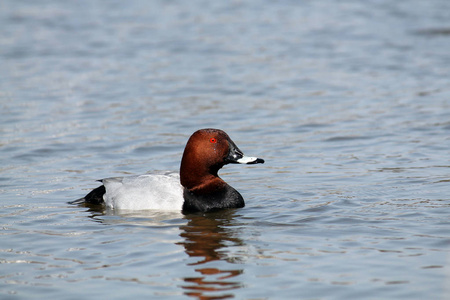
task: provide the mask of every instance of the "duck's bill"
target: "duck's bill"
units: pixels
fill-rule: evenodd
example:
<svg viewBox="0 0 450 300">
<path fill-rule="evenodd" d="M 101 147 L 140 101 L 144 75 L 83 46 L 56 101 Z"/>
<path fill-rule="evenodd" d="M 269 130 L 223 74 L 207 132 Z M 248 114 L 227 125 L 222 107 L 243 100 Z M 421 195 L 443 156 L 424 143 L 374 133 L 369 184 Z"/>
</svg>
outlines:
<svg viewBox="0 0 450 300">
<path fill-rule="evenodd" d="M 249 164 L 253 164 L 264 163 L 264 160 L 260 158 L 255 157 L 251 157 L 245 156 L 241 150 L 239 149 L 233 141 L 229 140 L 229 152 L 226 158 L 225 159 L 225 163 L 232 163 Z"/>
<path fill-rule="evenodd" d="M 237 163 L 244 164 L 256 164 L 260 163 L 262 164 L 264 163 L 264 159 L 259 158 L 255 157 L 251 157 L 243 156 L 243 157 L 236 160 Z"/>
</svg>

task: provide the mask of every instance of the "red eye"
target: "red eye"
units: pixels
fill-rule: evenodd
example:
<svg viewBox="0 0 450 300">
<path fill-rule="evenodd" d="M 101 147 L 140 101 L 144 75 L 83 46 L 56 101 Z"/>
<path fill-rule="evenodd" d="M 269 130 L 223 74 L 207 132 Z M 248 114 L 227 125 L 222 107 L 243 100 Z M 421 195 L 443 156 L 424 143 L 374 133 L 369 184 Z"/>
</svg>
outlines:
<svg viewBox="0 0 450 300">
<path fill-rule="evenodd" d="M 217 141 L 217 139 L 215 138 L 211 138 L 210 141 L 212 143 L 216 143 Z"/>
</svg>

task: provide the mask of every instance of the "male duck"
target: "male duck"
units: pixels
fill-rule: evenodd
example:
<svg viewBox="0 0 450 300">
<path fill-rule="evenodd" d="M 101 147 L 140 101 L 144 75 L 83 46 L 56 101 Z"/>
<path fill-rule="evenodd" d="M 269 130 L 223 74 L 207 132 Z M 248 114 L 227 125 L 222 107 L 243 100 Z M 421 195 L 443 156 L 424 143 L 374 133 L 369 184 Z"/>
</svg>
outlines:
<svg viewBox="0 0 450 300">
<path fill-rule="evenodd" d="M 218 171 L 225 165 L 230 163 L 253 164 L 264 163 L 264 159 L 253 157 L 246 157 L 242 152 L 224 131 L 217 129 L 202 129 L 193 133 L 186 144 L 181 163 L 179 175 L 174 173 L 156 174 L 149 174 L 133 176 L 110 178 L 99 180 L 104 184 L 93 190 L 84 197 L 73 202 L 78 203 L 104 204 L 110 208 L 122 210 L 141 210 L 148 209 L 171 210 L 180 210 L 184 213 L 199 212 L 206 212 L 228 208 L 243 208 L 245 204 L 242 195 L 218 176 Z"/>
</svg>

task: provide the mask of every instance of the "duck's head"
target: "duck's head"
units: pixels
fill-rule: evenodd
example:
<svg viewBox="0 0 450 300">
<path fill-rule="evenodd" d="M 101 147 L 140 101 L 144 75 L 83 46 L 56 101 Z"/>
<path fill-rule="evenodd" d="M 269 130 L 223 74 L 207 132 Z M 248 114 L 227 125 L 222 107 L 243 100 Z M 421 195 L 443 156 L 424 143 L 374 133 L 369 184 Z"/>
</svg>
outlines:
<svg viewBox="0 0 450 300">
<path fill-rule="evenodd" d="M 199 185 L 212 176 L 218 177 L 217 172 L 225 165 L 230 163 L 253 164 L 264 163 L 263 159 L 255 157 L 247 157 L 242 152 L 224 131 L 217 129 L 202 129 L 193 133 L 186 144 L 181 163 L 180 172 L 180 176 L 181 184 L 186 188 L 191 189 Z"/>
</svg>

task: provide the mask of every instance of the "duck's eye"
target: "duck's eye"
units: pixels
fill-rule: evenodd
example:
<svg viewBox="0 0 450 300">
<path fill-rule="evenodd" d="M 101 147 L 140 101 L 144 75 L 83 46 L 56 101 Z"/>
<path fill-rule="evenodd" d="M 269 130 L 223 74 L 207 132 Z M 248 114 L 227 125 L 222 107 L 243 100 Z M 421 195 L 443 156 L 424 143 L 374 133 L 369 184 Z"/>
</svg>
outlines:
<svg viewBox="0 0 450 300">
<path fill-rule="evenodd" d="M 210 141 L 212 143 L 216 143 L 217 141 L 217 139 L 215 138 L 211 138 Z"/>
</svg>

